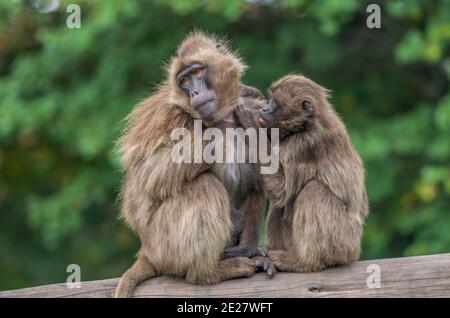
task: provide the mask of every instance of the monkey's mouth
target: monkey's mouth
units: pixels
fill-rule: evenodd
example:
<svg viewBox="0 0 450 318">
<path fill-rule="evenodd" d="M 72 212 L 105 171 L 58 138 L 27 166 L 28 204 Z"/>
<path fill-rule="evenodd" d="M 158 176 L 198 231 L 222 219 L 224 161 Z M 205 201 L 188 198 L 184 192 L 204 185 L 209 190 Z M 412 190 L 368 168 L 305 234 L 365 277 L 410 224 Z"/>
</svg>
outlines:
<svg viewBox="0 0 450 318">
<path fill-rule="evenodd" d="M 202 103 L 197 105 L 196 108 L 198 110 L 203 107 L 207 104 L 211 102 L 215 101 L 215 98 L 210 98 L 210 99 L 205 101 L 205 102 Z"/>
<path fill-rule="evenodd" d="M 215 106 L 216 99 L 214 98 L 212 98 L 196 106 L 195 109 L 199 114 L 202 117 L 208 116 L 209 115 L 215 111 L 216 105 Z"/>
<path fill-rule="evenodd" d="M 260 117 L 259 121 L 262 127 L 265 127 L 267 124 L 268 123 L 266 119 L 261 116 Z"/>
</svg>

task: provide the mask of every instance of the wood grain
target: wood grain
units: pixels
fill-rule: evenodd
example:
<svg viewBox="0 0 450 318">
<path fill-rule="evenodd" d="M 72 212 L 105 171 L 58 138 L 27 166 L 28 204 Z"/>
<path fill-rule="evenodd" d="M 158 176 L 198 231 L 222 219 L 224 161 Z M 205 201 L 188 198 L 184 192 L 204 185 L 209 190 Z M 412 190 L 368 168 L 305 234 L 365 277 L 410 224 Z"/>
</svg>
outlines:
<svg viewBox="0 0 450 318">
<path fill-rule="evenodd" d="M 166 277 L 160 277 L 149 280 L 137 287 L 134 297 L 292 297 L 450 297 L 450 253 L 446 254 L 362 261 L 345 266 L 327 269 L 320 272 L 304 274 L 296 273 L 278 273 L 274 279 L 268 279 L 262 272 L 250 278 L 233 280 L 210 286 L 197 286 L 186 284 L 183 280 Z M 69 289 L 65 283 L 0 292 L 0 298 L 11 297 L 98 297 L 107 298 L 112 296 L 118 282 L 118 278 L 105 280 L 82 282 L 80 289 Z M 381 288 L 368 288 L 366 281 L 370 274 L 366 268 L 371 264 L 376 264 L 380 266 L 381 280 Z"/>
</svg>

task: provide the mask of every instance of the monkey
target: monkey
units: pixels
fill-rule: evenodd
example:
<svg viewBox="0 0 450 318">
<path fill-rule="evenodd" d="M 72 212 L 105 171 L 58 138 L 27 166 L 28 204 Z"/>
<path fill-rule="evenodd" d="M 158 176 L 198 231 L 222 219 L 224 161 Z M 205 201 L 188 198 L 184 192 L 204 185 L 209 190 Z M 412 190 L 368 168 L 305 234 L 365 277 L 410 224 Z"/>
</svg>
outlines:
<svg viewBox="0 0 450 318">
<path fill-rule="evenodd" d="M 234 110 L 244 90 L 240 80 L 246 66 L 239 56 L 230 49 L 227 42 L 219 38 L 197 31 L 192 33 L 180 44 L 167 69 L 167 77 L 153 94 L 137 105 L 127 118 L 124 131 L 118 142 L 122 167 L 125 173 L 120 195 L 122 219 L 139 235 L 141 245 L 135 263 L 121 278 L 115 293 L 115 297 L 131 297 L 136 286 L 143 281 L 159 275 L 171 275 L 184 278 L 190 284 L 213 284 L 229 279 L 252 276 L 256 270 L 255 260 L 250 258 L 256 251 L 264 201 L 262 183 L 256 164 L 213 163 L 209 165 L 203 161 L 190 163 L 174 163 L 171 156 L 173 149 L 181 143 L 170 138 L 174 129 L 183 128 L 191 133 L 190 145 L 203 137 L 195 135 L 194 120 L 201 120 L 203 130 L 209 127 L 227 128 L 239 126 Z"/>
<path fill-rule="evenodd" d="M 257 246 L 259 230 L 262 217 L 261 210 L 256 213 L 252 212 L 250 206 L 246 211 L 242 211 L 238 209 L 232 209 L 231 215 L 233 226 L 232 239 L 230 245 L 224 251 L 222 258 L 227 258 L 241 256 L 251 257 L 256 255 L 261 256 L 265 256 L 266 250 L 264 246 Z M 242 119 L 238 113 L 249 113 L 256 121 L 256 117 L 264 103 L 264 98 L 262 93 L 257 88 L 243 84 L 239 85 L 241 89 L 234 115 L 237 121 L 237 126 L 246 129 L 252 127 L 239 119 L 246 120 L 243 115 Z M 250 240 L 247 239 L 248 244 L 240 244 L 240 238 L 243 232 L 245 226 L 252 229 L 252 236 Z M 265 199 L 262 188 L 259 189 L 261 195 L 259 203 L 264 205 Z M 251 150 L 247 139 L 245 139 L 247 150 Z M 257 183 L 262 187 L 262 181 L 260 178 Z M 257 207 L 263 209 L 263 205 Z M 271 273 L 268 273 L 269 277 L 272 277 Z M 248 212 L 244 215 L 244 212 Z"/>
<path fill-rule="evenodd" d="M 276 270 L 291 272 L 315 272 L 325 268 L 349 263 L 359 258 L 364 221 L 368 213 L 368 201 L 365 187 L 363 162 L 354 148 L 344 125 L 329 101 L 329 91 L 313 81 L 301 75 L 288 75 L 273 83 L 268 90 L 269 99 L 261 109 L 257 119 L 244 108 L 238 108 L 238 117 L 248 126 L 279 129 L 279 156 L 280 166 L 276 173 L 262 176 L 264 186 L 270 201 L 270 208 L 266 228 L 266 239 L 268 246 L 267 256 L 271 264 L 262 259 L 265 268 L 272 267 Z"/>
</svg>

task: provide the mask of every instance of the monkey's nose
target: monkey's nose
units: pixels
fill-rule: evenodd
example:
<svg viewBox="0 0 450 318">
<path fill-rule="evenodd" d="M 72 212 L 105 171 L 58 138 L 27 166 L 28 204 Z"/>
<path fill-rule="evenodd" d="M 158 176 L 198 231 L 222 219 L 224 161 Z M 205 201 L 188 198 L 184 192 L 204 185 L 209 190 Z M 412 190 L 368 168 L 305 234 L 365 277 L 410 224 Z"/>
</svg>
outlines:
<svg viewBox="0 0 450 318">
<path fill-rule="evenodd" d="M 199 91 L 194 91 L 194 93 L 193 91 L 194 95 L 199 95 Z"/>
</svg>

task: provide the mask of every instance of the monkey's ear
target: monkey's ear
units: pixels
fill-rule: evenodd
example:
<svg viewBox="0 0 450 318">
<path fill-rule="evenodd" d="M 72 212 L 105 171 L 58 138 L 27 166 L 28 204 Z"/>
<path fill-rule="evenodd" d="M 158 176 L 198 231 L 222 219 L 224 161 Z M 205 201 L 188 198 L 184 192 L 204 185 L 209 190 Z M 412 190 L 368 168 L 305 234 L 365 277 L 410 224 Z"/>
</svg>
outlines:
<svg viewBox="0 0 450 318">
<path fill-rule="evenodd" d="M 262 94 L 257 88 L 243 84 L 240 84 L 241 92 L 241 94 L 240 92 L 241 97 L 259 98 L 263 98 Z"/>
<path fill-rule="evenodd" d="M 301 103 L 301 107 L 302 107 L 304 111 L 306 116 L 309 116 L 313 114 L 314 108 L 314 107 L 311 101 L 307 100 L 303 100 Z"/>
</svg>

